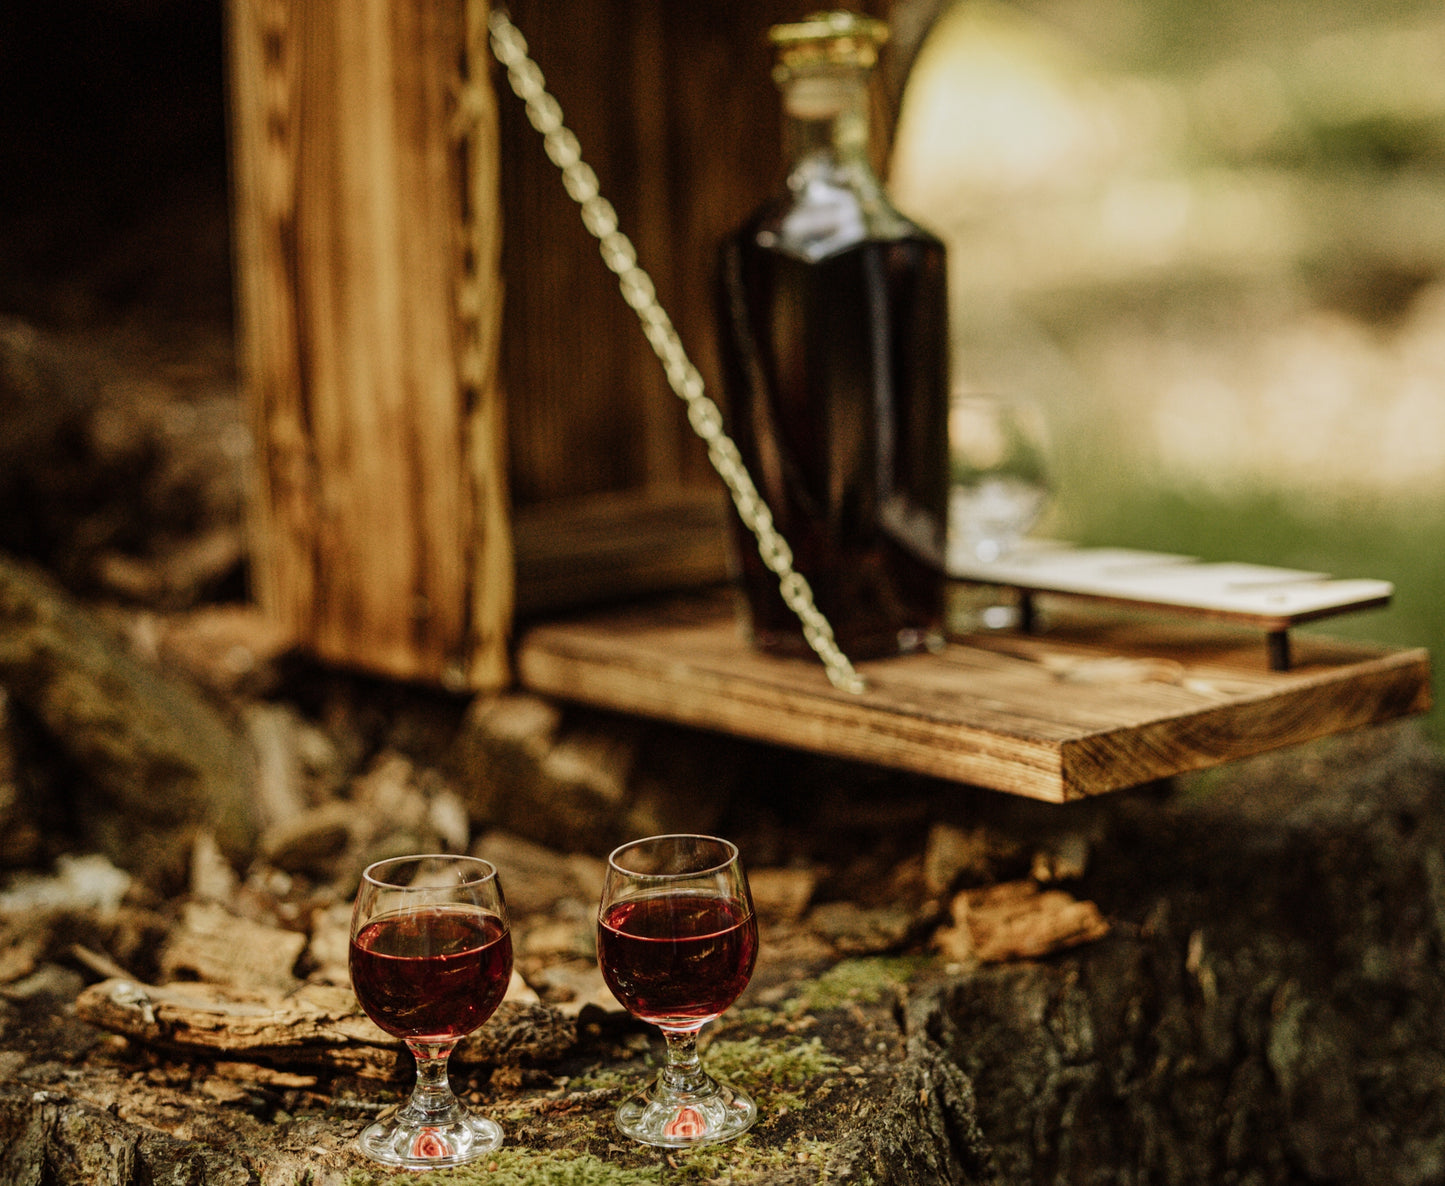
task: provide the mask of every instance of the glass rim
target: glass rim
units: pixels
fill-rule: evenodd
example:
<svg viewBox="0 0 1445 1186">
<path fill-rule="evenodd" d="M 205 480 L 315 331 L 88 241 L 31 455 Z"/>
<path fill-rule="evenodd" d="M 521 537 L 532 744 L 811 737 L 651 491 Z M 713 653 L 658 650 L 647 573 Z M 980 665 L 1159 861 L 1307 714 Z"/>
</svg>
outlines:
<svg viewBox="0 0 1445 1186">
<path fill-rule="evenodd" d="M 645 837 L 626 842 L 616 847 L 607 857 L 607 864 L 610 869 L 625 877 L 636 879 L 671 880 L 704 876 L 721 871 L 740 857 L 739 850 L 734 842 L 713 835 L 697 833 L 670 833 Z M 617 859 L 626 851 L 662 841 L 682 841 L 686 840 L 704 841 L 720 847 L 720 858 L 715 863 L 683 872 L 648 872 L 629 868 Z"/>
<path fill-rule="evenodd" d="M 466 875 L 451 888 L 479 885 L 499 878 L 499 871 L 493 863 L 483 858 L 467 854 L 447 853 L 425 853 L 391 857 L 373 862 L 362 871 L 361 880 L 380 889 L 396 892 L 434 892 L 441 887 L 433 886 L 404 884 L 378 876 L 378 872 L 386 867 L 398 867 L 408 864 L 418 865 L 429 861 L 448 862 L 463 866 L 468 865 L 479 867 L 474 875 Z"/>
</svg>

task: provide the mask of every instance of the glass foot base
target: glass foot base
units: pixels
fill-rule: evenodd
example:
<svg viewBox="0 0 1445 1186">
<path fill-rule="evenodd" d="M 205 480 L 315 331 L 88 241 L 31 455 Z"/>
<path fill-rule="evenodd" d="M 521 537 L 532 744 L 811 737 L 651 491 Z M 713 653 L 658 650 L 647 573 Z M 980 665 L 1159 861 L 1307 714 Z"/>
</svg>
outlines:
<svg viewBox="0 0 1445 1186">
<path fill-rule="evenodd" d="M 655 1084 L 627 1099 L 615 1110 L 616 1125 L 623 1134 L 645 1144 L 670 1148 L 688 1148 L 730 1140 L 747 1131 L 757 1119 L 757 1108 L 753 1101 L 741 1091 L 710 1081 L 710 1090 L 674 1093 Z"/>
<path fill-rule="evenodd" d="M 503 1131 L 497 1123 L 488 1119 L 469 1115 L 440 1125 L 419 1125 L 394 1116 L 370 1124 L 360 1135 L 357 1142 L 359 1150 L 367 1157 L 382 1164 L 409 1169 L 421 1170 L 465 1164 L 498 1148 L 503 1143 Z"/>
<path fill-rule="evenodd" d="M 1018 590 L 994 586 L 959 583 L 950 590 L 947 609 L 947 629 L 951 637 L 959 637 L 971 634 L 1013 630 L 1025 627 L 1023 608 Z"/>
</svg>

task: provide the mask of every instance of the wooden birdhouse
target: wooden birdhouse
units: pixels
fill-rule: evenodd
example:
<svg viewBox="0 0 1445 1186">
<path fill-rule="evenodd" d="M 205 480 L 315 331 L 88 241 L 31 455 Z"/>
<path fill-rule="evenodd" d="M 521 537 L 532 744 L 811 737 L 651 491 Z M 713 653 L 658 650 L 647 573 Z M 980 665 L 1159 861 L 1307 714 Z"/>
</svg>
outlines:
<svg viewBox="0 0 1445 1186">
<path fill-rule="evenodd" d="M 834 689 L 818 663 L 752 654 L 735 626 L 726 589 L 728 498 L 521 101 L 511 93 L 489 47 L 488 0 L 331 4 L 313 0 L 229 0 L 240 359 L 258 445 L 252 506 L 253 568 L 259 605 L 301 645 L 334 663 L 468 691 L 518 684 L 549 694 L 1062 802 L 1426 709 L 1428 655 L 1288 636 L 1296 622 L 1388 598 L 1388 586 L 1314 588 L 1312 600 L 1228 602 L 1216 580 L 1110 584 L 1099 557 L 1054 555 L 1038 570 L 957 575 L 1006 582 L 1090 612 L 1052 615 L 1050 631 L 958 639 L 943 651 L 869 663 L 863 694 Z M 705 383 L 715 388 L 710 289 L 714 245 L 776 181 L 778 118 L 762 31 L 808 10 L 772 0 L 673 5 L 662 0 L 516 0 L 510 15 Z M 868 5 L 923 30 L 936 4 Z M 906 37 L 894 60 L 894 94 L 908 62 Z"/>
</svg>

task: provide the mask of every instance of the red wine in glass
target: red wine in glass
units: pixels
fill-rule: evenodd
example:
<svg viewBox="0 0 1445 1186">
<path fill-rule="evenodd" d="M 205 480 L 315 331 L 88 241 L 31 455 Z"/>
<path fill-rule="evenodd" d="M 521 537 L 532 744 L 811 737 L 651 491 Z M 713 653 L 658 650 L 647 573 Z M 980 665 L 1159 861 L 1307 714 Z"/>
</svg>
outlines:
<svg viewBox="0 0 1445 1186">
<path fill-rule="evenodd" d="M 749 904 L 735 899 L 691 892 L 660 895 L 615 903 L 601 919 L 598 931 L 598 958 L 609 989 L 631 1014 L 651 1024 L 681 1026 L 704 1023 L 717 1017 L 740 995 L 751 977 L 757 953 L 757 925 Z"/>
<path fill-rule="evenodd" d="M 403 1040 L 416 1059 L 417 1082 L 405 1106 L 365 1128 L 357 1142 L 364 1155 L 389 1166 L 420 1169 L 464 1164 L 498 1147 L 503 1133 L 494 1121 L 469 1113 L 452 1092 L 447 1077 L 447 1061 L 455 1043 L 482 1025 L 499 1006 L 511 977 L 512 949 L 507 910 L 494 866 L 479 858 L 445 855 L 394 858 L 371 865 L 363 874 L 353 910 L 349 955 L 352 985 L 363 1011 L 384 1031 Z"/>
<path fill-rule="evenodd" d="M 663 1030 L 668 1058 L 655 1082 L 623 1101 L 616 1111 L 616 1125 L 625 1134 L 650 1145 L 686 1148 L 730 1139 L 746 1131 L 757 1118 L 756 1106 L 742 1091 L 713 1079 L 702 1069 L 696 1048 L 698 1031 L 736 1001 L 750 979 L 758 952 L 758 932 L 748 884 L 736 847 L 726 840 L 694 834 L 651 837 L 621 846 L 610 855 L 598 914 L 597 943 L 599 966 L 610 989 L 630 1014 Z"/>
<path fill-rule="evenodd" d="M 496 916 L 469 906 L 441 906 L 379 917 L 366 924 L 351 940 L 350 965 L 354 991 L 365 1012 L 381 1028 L 397 1038 L 437 1043 L 459 1040 L 481 1026 L 499 1006 L 509 984 L 512 955 L 510 933 Z"/>
</svg>

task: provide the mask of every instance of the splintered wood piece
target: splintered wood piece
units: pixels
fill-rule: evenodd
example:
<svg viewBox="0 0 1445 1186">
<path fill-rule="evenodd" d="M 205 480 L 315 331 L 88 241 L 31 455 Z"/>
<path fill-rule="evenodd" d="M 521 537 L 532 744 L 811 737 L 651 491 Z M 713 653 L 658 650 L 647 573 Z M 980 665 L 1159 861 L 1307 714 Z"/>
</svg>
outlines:
<svg viewBox="0 0 1445 1186">
<path fill-rule="evenodd" d="M 293 992 L 250 990 L 198 982 L 154 986 L 112 978 L 87 988 L 76 1001 L 76 1016 L 93 1025 L 151 1047 L 286 1067 L 311 1067 L 372 1077 L 389 1077 L 404 1053 L 401 1043 L 375 1026 L 360 1010 L 349 988 L 307 983 Z M 576 1023 L 542 1004 L 506 1000 L 484 1026 L 459 1044 L 452 1057 L 459 1063 L 513 1065 L 530 1060 L 561 1057 L 576 1041 Z"/>
<path fill-rule="evenodd" d="M 727 594 L 717 592 L 535 626 L 521 637 L 517 657 L 518 678 L 531 690 L 565 699 L 1062 803 L 1428 710 L 1430 703 L 1429 657 L 1422 648 L 1391 650 L 1310 636 L 1299 638 L 1292 671 L 1272 671 L 1256 637 L 1191 620 L 1052 616 L 1046 635 L 978 635 L 934 653 L 859 664 L 869 688 L 859 696 L 833 689 L 816 660 L 775 658 L 755 652 L 743 638 Z"/>
<path fill-rule="evenodd" d="M 307 944 L 306 935 L 245 919 L 216 903 L 190 902 L 184 906 L 181 925 L 173 930 L 160 954 L 160 966 L 167 979 L 198 979 L 265 989 L 289 990 L 297 983 L 292 970 Z"/>
<path fill-rule="evenodd" d="M 1033 881 L 1015 881 L 965 890 L 954 897 L 951 907 L 953 926 L 940 929 L 934 941 L 947 957 L 963 962 L 994 963 L 1043 957 L 1049 953 L 1102 938 L 1109 933 L 1109 925 L 1093 902 L 1077 899 L 1060 889 L 1043 890 Z"/>
</svg>

